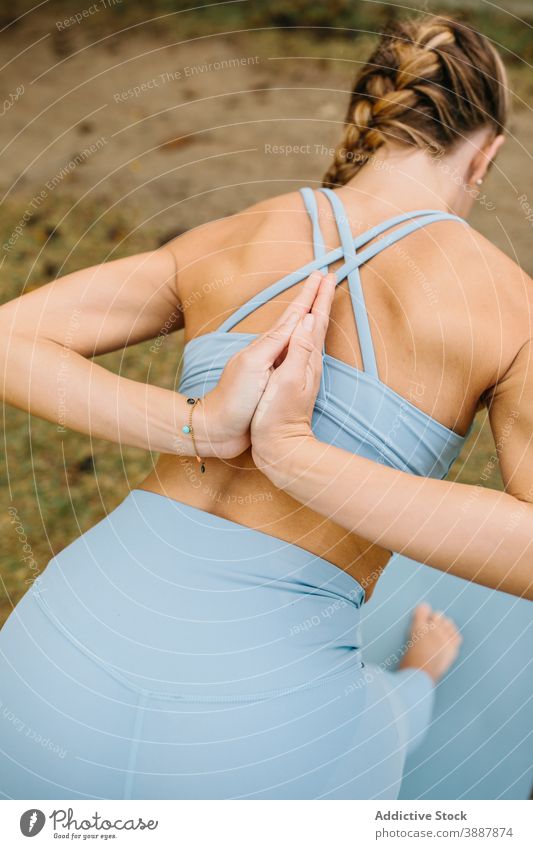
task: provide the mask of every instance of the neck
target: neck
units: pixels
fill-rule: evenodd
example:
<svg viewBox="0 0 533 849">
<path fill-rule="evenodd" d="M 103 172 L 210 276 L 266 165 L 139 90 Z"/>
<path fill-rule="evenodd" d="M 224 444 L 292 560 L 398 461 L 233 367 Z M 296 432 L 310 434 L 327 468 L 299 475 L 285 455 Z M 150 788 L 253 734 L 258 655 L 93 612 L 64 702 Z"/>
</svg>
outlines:
<svg viewBox="0 0 533 849">
<path fill-rule="evenodd" d="M 395 211 L 406 211 L 425 208 L 436 209 L 463 215 L 468 211 L 467 194 L 464 190 L 464 164 L 459 155 L 447 154 L 437 160 L 433 159 L 422 150 L 406 153 L 404 148 L 393 148 L 388 145 L 383 145 L 346 185 L 347 189 L 364 195 L 365 199 L 377 198 Z"/>
</svg>

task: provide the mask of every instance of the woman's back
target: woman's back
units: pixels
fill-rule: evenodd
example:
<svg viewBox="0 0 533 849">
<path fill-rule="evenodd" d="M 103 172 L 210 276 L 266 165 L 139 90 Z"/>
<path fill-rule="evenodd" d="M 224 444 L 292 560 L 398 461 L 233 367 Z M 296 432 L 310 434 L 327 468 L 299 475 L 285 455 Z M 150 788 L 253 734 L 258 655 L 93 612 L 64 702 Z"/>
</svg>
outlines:
<svg viewBox="0 0 533 849">
<path fill-rule="evenodd" d="M 527 292 L 520 287 L 517 267 L 476 232 L 457 219 L 430 222 L 378 253 L 361 267 L 360 274 L 379 380 L 399 395 L 395 419 L 388 425 L 391 442 L 409 425 L 404 412 L 413 406 L 445 428 L 463 436 L 468 430 L 483 393 L 501 379 L 527 335 Z M 215 332 L 240 306 L 288 274 L 314 260 L 313 228 L 300 192 L 291 192 L 250 208 L 237 215 L 201 227 L 175 242 L 179 289 L 184 314 L 186 341 Z M 301 546 L 348 570 L 369 592 L 389 554 L 351 535 L 276 489 L 255 467 L 249 451 L 234 461 L 209 461 L 209 478 L 201 482 L 188 460 L 164 455 L 142 486 Z M 398 208 L 396 197 L 387 198 L 387 177 L 377 171 L 362 178 L 365 172 L 335 194 L 344 205 L 347 221 L 353 237 L 410 209 Z M 337 288 L 325 349 L 329 356 L 361 371 L 363 365 L 348 282 L 344 280 Z M 228 331 L 252 335 L 268 329 L 299 290 L 299 282 L 259 306 Z M 339 224 L 325 195 L 315 191 L 319 226 L 327 253 L 339 246 Z M 379 410 L 364 410 L 370 433 Z M 345 261 L 342 257 L 329 268 L 334 271 Z"/>
</svg>

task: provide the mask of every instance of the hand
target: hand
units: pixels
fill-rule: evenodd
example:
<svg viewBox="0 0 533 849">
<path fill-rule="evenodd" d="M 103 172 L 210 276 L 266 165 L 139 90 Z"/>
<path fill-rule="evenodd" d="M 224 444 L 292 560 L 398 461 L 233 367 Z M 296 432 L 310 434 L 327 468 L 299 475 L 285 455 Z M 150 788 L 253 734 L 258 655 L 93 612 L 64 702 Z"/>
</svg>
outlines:
<svg viewBox="0 0 533 849">
<path fill-rule="evenodd" d="M 252 453 L 255 464 L 272 479 L 289 451 L 291 440 L 313 438 L 311 425 L 314 406 L 319 389 L 322 370 L 322 352 L 335 290 L 335 276 L 330 274 L 322 278 L 310 313 L 302 317 L 292 333 L 286 355 L 281 364 L 271 373 L 252 420 L 251 429 Z"/>
<path fill-rule="evenodd" d="M 291 335 L 302 317 L 309 312 L 314 303 L 322 276 L 316 271 L 307 280 L 299 293 L 271 328 L 256 338 L 246 347 L 231 357 L 224 370 L 217 386 L 204 398 L 204 420 L 208 443 L 204 452 L 205 456 L 213 455 L 225 459 L 238 456 L 250 446 L 250 424 L 254 413 L 272 372 L 283 361 Z"/>
</svg>

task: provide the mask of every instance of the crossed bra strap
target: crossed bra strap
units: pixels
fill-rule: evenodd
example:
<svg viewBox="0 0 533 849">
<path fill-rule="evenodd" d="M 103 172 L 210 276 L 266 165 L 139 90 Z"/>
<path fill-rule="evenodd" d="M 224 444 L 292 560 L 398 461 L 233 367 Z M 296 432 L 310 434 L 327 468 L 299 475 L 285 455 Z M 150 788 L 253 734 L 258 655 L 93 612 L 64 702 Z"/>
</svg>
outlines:
<svg viewBox="0 0 533 849">
<path fill-rule="evenodd" d="M 308 187 L 300 189 L 306 209 L 311 219 L 313 234 L 314 254 L 317 259 L 326 256 L 326 249 L 322 233 L 319 222 L 319 212 L 315 193 Z M 328 270 L 327 265 L 319 269 L 323 274 L 327 274 Z"/>
<path fill-rule="evenodd" d="M 356 324 L 364 371 L 377 377 L 378 373 L 377 366 L 367 310 L 360 277 L 359 266 L 354 263 L 357 257 L 354 241 L 344 205 L 331 189 L 324 188 L 319 190 L 324 193 L 329 200 L 333 210 L 343 250 L 344 257 L 347 263 L 353 265 L 347 272 L 348 285 Z"/>
<path fill-rule="evenodd" d="M 330 265 L 344 257 L 344 262 L 335 273 L 337 286 L 347 278 L 365 371 L 378 378 L 378 373 L 367 311 L 359 271 L 360 267 L 383 250 L 397 242 L 409 234 L 431 223 L 446 220 L 452 220 L 467 224 L 465 220 L 453 214 L 434 210 L 419 210 L 401 214 L 378 224 L 356 237 L 352 236 L 348 217 L 344 206 L 336 194 L 329 189 L 320 189 L 328 198 L 331 204 L 339 233 L 341 246 L 327 252 L 319 223 L 319 216 L 315 193 L 308 187 L 300 189 L 312 226 L 315 257 L 312 261 L 285 276 L 249 299 L 219 326 L 218 332 L 228 332 L 256 309 L 303 280 L 317 269 L 326 273 Z M 364 249 L 359 250 L 387 231 L 392 231 Z"/>
</svg>

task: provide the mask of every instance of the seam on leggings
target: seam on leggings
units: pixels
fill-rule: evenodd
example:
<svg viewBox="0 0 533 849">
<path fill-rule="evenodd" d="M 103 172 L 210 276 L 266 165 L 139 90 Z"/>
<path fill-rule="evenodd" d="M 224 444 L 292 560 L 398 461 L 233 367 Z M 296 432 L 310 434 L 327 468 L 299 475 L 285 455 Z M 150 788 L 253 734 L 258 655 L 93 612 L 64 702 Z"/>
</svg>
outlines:
<svg viewBox="0 0 533 849">
<path fill-rule="evenodd" d="M 135 719 L 129 754 L 123 794 L 123 799 L 131 799 L 133 790 L 133 781 L 136 774 L 136 765 L 141 733 L 144 719 L 145 708 L 147 703 L 147 695 L 144 693 L 139 693 L 138 701 L 136 706 Z"/>
<path fill-rule="evenodd" d="M 131 685 L 130 682 L 112 667 L 100 658 L 84 645 L 64 626 L 51 609 L 42 595 L 42 591 L 38 590 L 32 589 L 32 596 L 48 619 L 67 639 L 75 648 L 95 663 L 100 668 L 106 672 L 117 681 L 138 694 L 145 691 L 140 688 Z"/>
<path fill-rule="evenodd" d="M 268 690 L 255 693 L 230 695 L 226 694 L 217 695 L 183 694 L 173 694 L 141 687 L 135 684 L 105 661 L 100 658 L 76 638 L 57 617 L 43 597 L 40 591 L 33 589 L 31 594 L 49 620 L 68 640 L 75 648 L 86 656 L 105 672 L 131 691 L 148 698 L 170 701 L 178 701 L 200 703 L 241 703 L 261 701 L 266 699 L 289 695 L 333 682 L 351 672 L 355 674 L 361 673 L 365 666 L 360 657 L 359 652 L 351 665 L 345 667 L 341 670 L 295 686 Z"/>
</svg>

